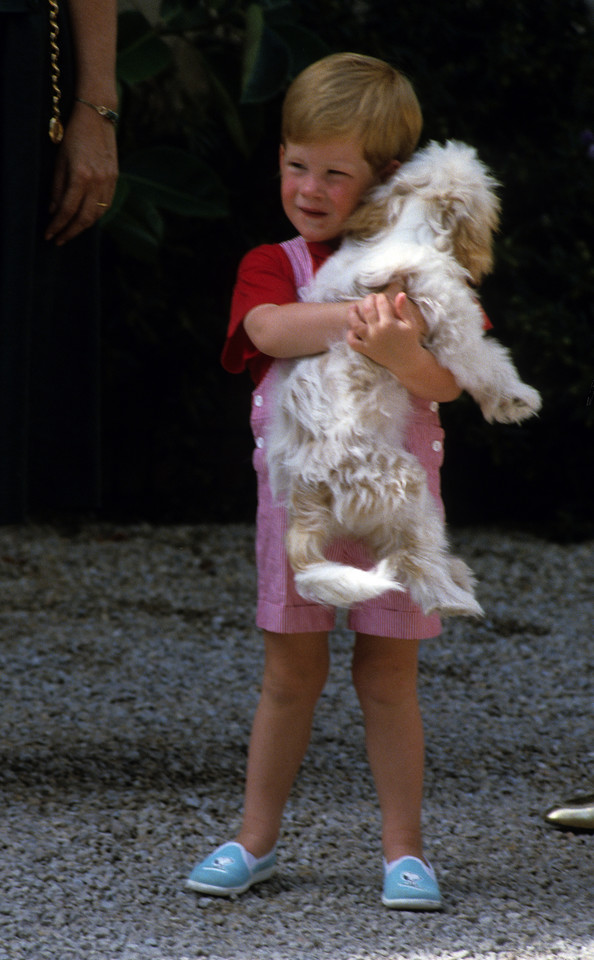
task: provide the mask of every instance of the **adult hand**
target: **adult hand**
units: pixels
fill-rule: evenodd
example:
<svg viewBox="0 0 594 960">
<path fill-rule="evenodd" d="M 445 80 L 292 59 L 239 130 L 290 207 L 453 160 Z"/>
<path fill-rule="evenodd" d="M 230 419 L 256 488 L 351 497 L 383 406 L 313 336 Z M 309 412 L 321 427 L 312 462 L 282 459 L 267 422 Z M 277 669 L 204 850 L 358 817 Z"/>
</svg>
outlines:
<svg viewBox="0 0 594 960">
<path fill-rule="evenodd" d="M 71 117 L 66 127 L 63 140 L 58 148 L 51 196 L 50 211 L 51 219 L 45 234 L 46 240 L 54 240 L 57 245 L 62 245 L 91 226 L 106 212 L 113 200 L 118 172 L 115 128 L 111 123 L 84 104 L 75 103 Z"/>
</svg>

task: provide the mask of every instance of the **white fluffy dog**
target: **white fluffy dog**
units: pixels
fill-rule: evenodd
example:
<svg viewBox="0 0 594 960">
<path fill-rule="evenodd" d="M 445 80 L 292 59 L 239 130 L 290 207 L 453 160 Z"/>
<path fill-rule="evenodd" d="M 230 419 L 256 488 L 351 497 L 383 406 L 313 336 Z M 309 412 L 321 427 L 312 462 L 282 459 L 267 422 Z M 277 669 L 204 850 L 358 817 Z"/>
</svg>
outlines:
<svg viewBox="0 0 594 960">
<path fill-rule="evenodd" d="M 464 562 L 450 556 L 443 523 L 426 484 L 425 472 L 415 457 L 402 448 L 410 409 L 408 393 L 392 373 L 349 347 L 346 341 L 333 344 L 327 353 L 287 363 L 280 378 L 267 454 L 273 492 L 286 502 L 289 518 L 286 548 L 299 594 L 324 603 L 347 607 L 390 590 L 407 590 L 426 613 L 481 615 L 483 611 L 473 595 L 473 577 Z M 499 206 L 493 180 L 470 146 L 450 140 L 445 146 L 433 143 L 413 156 L 355 212 L 341 247 L 323 266 L 301 296 L 310 303 L 358 299 L 398 279 L 421 310 L 427 325 L 425 345 L 454 375 L 458 384 L 475 398 L 487 421 L 518 422 L 540 409 L 539 393 L 521 381 L 506 349 L 492 337 L 484 337 L 484 316 L 470 283 L 477 283 L 492 267 L 492 234 L 497 224 Z M 327 560 L 323 552 L 328 544 L 337 536 L 365 540 L 377 564 L 369 571 Z"/>
</svg>

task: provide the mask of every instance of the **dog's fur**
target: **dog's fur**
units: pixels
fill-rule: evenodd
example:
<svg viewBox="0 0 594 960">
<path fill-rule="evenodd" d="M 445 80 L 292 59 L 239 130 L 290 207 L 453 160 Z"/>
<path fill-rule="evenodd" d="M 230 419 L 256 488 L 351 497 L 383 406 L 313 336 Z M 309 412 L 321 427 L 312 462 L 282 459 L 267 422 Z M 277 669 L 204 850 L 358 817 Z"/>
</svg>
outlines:
<svg viewBox="0 0 594 960">
<path fill-rule="evenodd" d="M 289 515 L 287 551 L 300 595 L 337 606 L 349 606 L 391 590 L 407 589 L 425 613 L 482 615 L 473 593 L 473 577 L 464 562 L 449 555 L 444 526 L 417 459 L 402 448 L 410 411 L 408 393 L 394 375 L 340 341 L 326 353 L 285 364 L 278 385 L 276 412 L 267 449 L 273 492 L 286 501 Z M 309 303 L 358 299 L 399 279 L 410 298 L 419 305 L 428 326 L 425 345 L 477 401 L 487 421 L 518 422 L 540 409 L 539 393 L 521 382 L 506 349 L 493 338 L 484 336 L 484 316 L 470 283 L 477 283 L 492 267 L 492 234 L 499 218 L 496 184 L 471 147 L 451 140 L 444 146 L 434 143 L 420 151 L 385 184 L 377 187 L 351 218 L 346 239 L 301 295 Z M 377 563 L 368 571 L 326 560 L 324 549 L 337 536 L 366 540 Z"/>
</svg>

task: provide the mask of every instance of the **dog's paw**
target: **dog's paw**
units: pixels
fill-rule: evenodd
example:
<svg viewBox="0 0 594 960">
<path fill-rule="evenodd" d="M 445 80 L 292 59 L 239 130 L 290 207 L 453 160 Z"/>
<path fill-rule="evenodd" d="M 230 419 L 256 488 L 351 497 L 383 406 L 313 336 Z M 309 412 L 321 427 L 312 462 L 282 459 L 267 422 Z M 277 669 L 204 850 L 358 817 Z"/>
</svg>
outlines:
<svg viewBox="0 0 594 960">
<path fill-rule="evenodd" d="M 485 402 L 481 408 L 484 416 L 490 423 L 494 420 L 503 423 L 518 423 L 536 414 L 541 408 L 541 398 L 538 391 L 522 383 L 512 396 L 505 396 Z"/>
<path fill-rule="evenodd" d="M 454 599 L 445 602 L 436 607 L 436 611 L 441 617 L 458 616 L 466 616 L 479 618 L 484 616 L 484 610 L 474 597 L 469 596 L 459 599 Z"/>
<path fill-rule="evenodd" d="M 446 585 L 437 591 L 430 599 L 426 596 L 421 598 L 420 605 L 426 615 L 434 612 L 443 617 L 458 616 L 483 617 L 485 612 L 474 596 L 472 590 L 466 590 L 452 583 Z M 414 589 L 411 587 L 411 594 L 416 600 Z"/>
</svg>

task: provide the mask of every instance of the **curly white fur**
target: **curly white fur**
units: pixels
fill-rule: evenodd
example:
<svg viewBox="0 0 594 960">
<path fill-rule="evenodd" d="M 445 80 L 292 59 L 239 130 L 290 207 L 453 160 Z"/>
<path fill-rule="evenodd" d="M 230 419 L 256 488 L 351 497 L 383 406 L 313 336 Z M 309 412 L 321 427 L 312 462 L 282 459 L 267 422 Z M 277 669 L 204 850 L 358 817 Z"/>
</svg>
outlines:
<svg viewBox="0 0 594 960">
<path fill-rule="evenodd" d="M 274 494 L 286 500 L 289 516 L 287 550 L 298 591 L 305 597 L 338 606 L 348 606 L 391 590 L 407 589 L 425 613 L 481 615 L 482 611 L 473 594 L 473 576 L 463 562 L 450 556 L 443 523 L 427 487 L 424 469 L 403 447 L 409 408 L 408 392 L 391 373 L 339 341 L 326 353 L 285 364 L 280 380 L 268 448 L 268 461 Z M 385 184 L 375 189 L 353 218 L 351 232 L 302 294 L 303 299 L 313 303 L 359 298 L 398 279 L 424 314 L 428 330 L 425 345 L 479 404 L 487 421 L 518 422 L 540 409 L 539 393 L 521 381 L 506 349 L 493 338 L 484 336 L 482 311 L 468 281 L 478 282 L 492 266 L 491 242 L 498 216 L 496 185 L 472 148 L 451 140 L 444 146 L 434 143 L 418 153 Z M 337 535 L 366 540 L 378 564 L 369 572 L 325 559 L 324 549 Z"/>
</svg>

